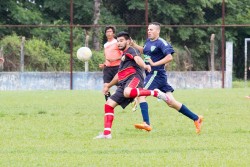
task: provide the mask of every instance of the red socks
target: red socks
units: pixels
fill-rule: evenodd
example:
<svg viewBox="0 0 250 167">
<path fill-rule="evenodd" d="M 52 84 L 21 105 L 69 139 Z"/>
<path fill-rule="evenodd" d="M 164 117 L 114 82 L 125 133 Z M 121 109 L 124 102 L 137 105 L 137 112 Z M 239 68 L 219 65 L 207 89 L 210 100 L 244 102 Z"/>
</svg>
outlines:
<svg viewBox="0 0 250 167">
<path fill-rule="evenodd" d="M 106 104 L 105 103 L 104 109 L 105 113 L 104 120 L 104 135 L 107 135 L 111 133 L 112 121 L 113 123 L 114 115 L 114 108 Z"/>
<path fill-rule="evenodd" d="M 136 88 L 132 88 L 131 92 L 130 93 L 130 98 L 134 98 L 138 96 L 149 96 L 154 95 L 152 96 L 157 97 L 158 93 L 157 91 L 148 90 L 146 89 Z"/>
</svg>

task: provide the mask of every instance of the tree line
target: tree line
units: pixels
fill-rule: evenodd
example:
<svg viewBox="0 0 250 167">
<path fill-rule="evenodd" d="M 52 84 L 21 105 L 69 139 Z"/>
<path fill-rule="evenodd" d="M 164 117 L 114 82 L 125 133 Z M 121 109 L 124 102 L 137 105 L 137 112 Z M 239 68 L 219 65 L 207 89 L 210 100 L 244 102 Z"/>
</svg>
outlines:
<svg viewBox="0 0 250 167">
<path fill-rule="evenodd" d="M 67 71 L 69 67 L 70 39 L 70 30 L 68 26 L 63 26 L 70 24 L 70 0 L 11 0 L 11 1 L 0 1 L 0 25 L 31 25 L 24 28 L 0 26 L 0 44 L 3 49 L 5 59 L 10 60 L 4 62 L 8 64 L 6 71 L 17 70 L 13 67 L 19 67 L 19 55 L 18 48 L 20 44 L 15 44 L 20 36 L 26 36 L 25 70 L 29 70 L 48 71 L 52 70 L 61 71 Z M 208 1 L 204 0 L 158 0 L 156 1 L 148 1 L 148 22 L 156 21 L 164 25 L 177 25 L 176 27 L 172 26 L 163 26 L 161 33 L 162 37 L 172 43 L 176 50 L 175 61 L 169 68 L 169 70 L 210 70 L 210 38 L 211 34 L 215 34 L 215 52 L 216 70 L 221 70 L 221 42 L 222 4 L 222 0 L 212 0 Z M 73 34 L 74 54 L 77 48 L 86 44 L 84 41 L 88 35 L 91 37 L 88 44 L 94 53 L 93 59 L 90 63 L 90 71 L 100 70 L 97 68 L 99 62 L 103 61 L 103 56 L 102 47 L 105 40 L 103 31 L 103 27 L 110 24 L 117 25 L 117 31 L 124 30 L 128 31 L 134 39 L 134 40 L 142 45 L 146 37 L 146 31 L 145 8 L 146 5 L 144 0 L 73 0 L 73 21 L 74 25 L 82 25 L 73 29 Z M 243 77 L 244 47 L 244 38 L 249 37 L 250 33 L 249 23 L 250 17 L 250 0 L 231 0 L 225 2 L 225 24 L 230 25 L 249 25 L 247 26 L 231 26 L 225 27 L 225 37 L 226 41 L 233 41 L 234 45 L 234 73 L 235 77 L 239 78 Z M 82 70 L 82 63 L 74 58 L 74 70 Z M 140 27 L 123 25 L 143 25 Z M 31 27 L 32 25 L 41 25 L 41 27 Z M 101 26 L 83 26 L 85 25 L 103 25 Z M 13 44 L 17 48 L 7 47 Z M 44 25 L 53 25 L 50 27 L 42 27 Z M 198 25 L 214 25 L 204 27 Z M 41 49 L 35 53 L 35 48 Z M 193 25 L 183 27 L 179 25 Z"/>
</svg>

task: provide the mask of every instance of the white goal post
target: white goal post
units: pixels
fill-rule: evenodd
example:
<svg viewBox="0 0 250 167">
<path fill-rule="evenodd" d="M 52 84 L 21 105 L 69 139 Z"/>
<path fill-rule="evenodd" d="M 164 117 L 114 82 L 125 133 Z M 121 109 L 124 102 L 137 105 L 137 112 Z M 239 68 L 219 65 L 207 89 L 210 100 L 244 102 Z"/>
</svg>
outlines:
<svg viewBox="0 0 250 167">
<path fill-rule="evenodd" d="M 250 38 L 245 38 L 245 71 L 244 76 L 245 84 L 245 88 L 247 85 L 247 73 L 248 69 L 247 62 L 247 43 L 250 42 Z"/>
</svg>

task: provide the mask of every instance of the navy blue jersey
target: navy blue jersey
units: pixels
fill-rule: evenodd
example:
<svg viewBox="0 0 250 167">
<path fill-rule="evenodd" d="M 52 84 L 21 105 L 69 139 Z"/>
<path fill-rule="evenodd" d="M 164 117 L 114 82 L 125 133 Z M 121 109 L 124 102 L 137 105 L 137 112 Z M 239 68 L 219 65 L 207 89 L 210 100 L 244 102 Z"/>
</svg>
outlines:
<svg viewBox="0 0 250 167">
<path fill-rule="evenodd" d="M 174 52 L 173 47 L 167 42 L 163 39 L 161 38 L 156 39 L 158 40 L 152 41 L 149 39 L 147 39 L 144 46 L 143 51 L 145 58 L 148 57 L 150 57 L 154 63 L 162 59 L 167 55 L 169 54 L 173 54 Z M 165 74 L 164 63 L 163 65 L 155 66 L 151 66 L 152 70 L 151 73 L 155 72 L 153 71 L 164 72 Z M 148 64 L 150 63 L 145 62 Z"/>
</svg>

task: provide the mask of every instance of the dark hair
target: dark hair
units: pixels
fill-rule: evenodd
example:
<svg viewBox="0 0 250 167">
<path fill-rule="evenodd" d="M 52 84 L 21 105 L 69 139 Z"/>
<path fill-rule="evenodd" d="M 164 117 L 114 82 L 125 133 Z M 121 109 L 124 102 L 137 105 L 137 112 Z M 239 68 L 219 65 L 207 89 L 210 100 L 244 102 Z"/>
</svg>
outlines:
<svg viewBox="0 0 250 167">
<path fill-rule="evenodd" d="M 104 32 L 105 32 L 105 34 L 108 29 L 112 29 L 112 30 L 114 34 L 116 30 L 115 26 L 108 25 L 107 27 L 106 25 Z"/>
<path fill-rule="evenodd" d="M 127 40 L 131 38 L 130 37 L 129 33 L 125 32 L 126 31 L 122 31 L 120 32 L 115 36 L 118 37 L 123 37 Z"/>
</svg>

